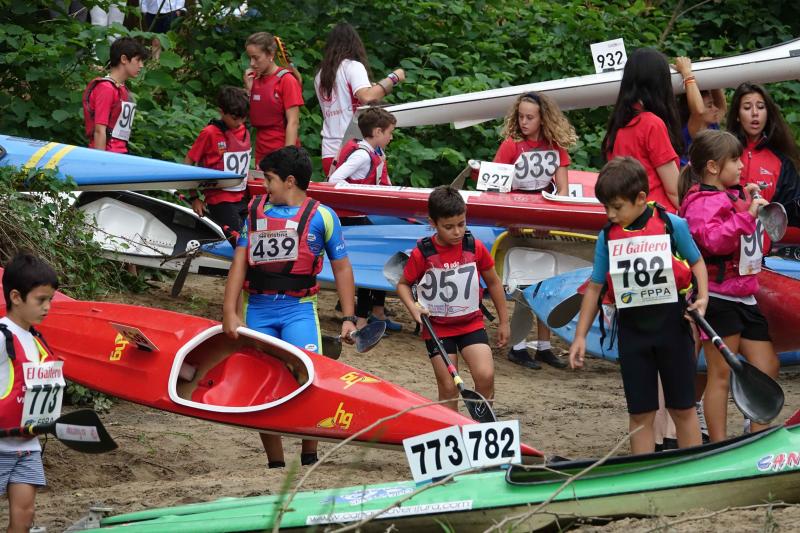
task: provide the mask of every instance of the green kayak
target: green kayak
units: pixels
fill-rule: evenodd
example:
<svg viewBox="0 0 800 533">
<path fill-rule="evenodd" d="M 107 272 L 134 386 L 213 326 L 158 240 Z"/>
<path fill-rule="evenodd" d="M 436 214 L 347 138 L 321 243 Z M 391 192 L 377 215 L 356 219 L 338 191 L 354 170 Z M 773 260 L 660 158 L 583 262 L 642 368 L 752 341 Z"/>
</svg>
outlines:
<svg viewBox="0 0 800 533">
<path fill-rule="evenodd" d="M 786 425 L 714 444 L 656 454 L 612 458 L 574 481 L 539 512 L 528 518 L 521 527 L 525 530 L 557 525 L 563 527 L 575 519 L 676 514 L 698 506 L 713 510 L 773 501 L 800 503 L 800 415 L 799 411 Z M 458 530 L 485 528 L 510 516 L 526 513 L 553 495 L 567 479 L 592 465 L 594 460 L 553 462 L 547 469 L 526 470 L 521 467 L 459 476 L 449 483 L 423 491 L 391 508 L 362 529 L 384 530 L 391 524 L 404 531 L 441 531 L 444 523 Z M 151 510 L 103 518 L 100 529 L 130 533 L 141 532 L 230 532 L 271 530 L 283 496 L 222 499 L 212 502 Z M 352 523 L 369 517 L 421 488 L 412 482 L 391 483 L 298 493 L 281 520 L 282 529 L 323 529 L 332 525 Z"/>
</svg>

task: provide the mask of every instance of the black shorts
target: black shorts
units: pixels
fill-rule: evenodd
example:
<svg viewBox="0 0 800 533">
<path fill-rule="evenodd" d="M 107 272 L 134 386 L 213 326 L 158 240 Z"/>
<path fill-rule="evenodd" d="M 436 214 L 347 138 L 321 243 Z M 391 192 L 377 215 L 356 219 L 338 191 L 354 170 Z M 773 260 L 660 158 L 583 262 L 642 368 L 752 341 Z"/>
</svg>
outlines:
<svg viewBox="0 0 800 533">
<path fill-rule="evenodd" d="M 757 341 L 771 341 L 767 321 L 757 305 L 747 305 L 743 303 L 710 296 L 705 318 L 719 336 L 724 337 L 740 334 L 742 338 Z"/>
<path fill-rule="evenodd" d="M 461 351 L 466 347 L 476 344 L 489 344 L 489 339 L 485 327 L 462 335 L 440 338 L 444 347 L 450 355 Z M 431 339 L 425 341 L 430 358 L 440 355 L 435 342 Z"/>
<path fill-rule="evenodd" d="M 235 248 L 236 236 L 233 232 L 240 233 L 247 213 L 248 202 L 245 198 L 237 202 L 221 202 L 217 204 L 207 206 L 208 212 L 208 217 L 222 228 L 225 235 Z"/>
<path fill-rule="evenodd" d="M 641 328 L 625 320 L 625 316 L 632 317 L 631 312 L 635 313 L 637 308 L 628 309 L 621 316 L 619 323 L 619 359 L 628 411 L 631 415 L 655 411 L 659 408 L 657 379 L 660 375 L 663 388 L 666 408 L 685 409 L 695 406 L 695 396 L 694 377 L 696 372 L 695 347 L 689 323 L 683 317 L 684 304 L 679 302 L 672 304 L 662 304 L 658 306 L 662 318 L 659 330 L 655 332 L 647 328 Z"/>
</svg>

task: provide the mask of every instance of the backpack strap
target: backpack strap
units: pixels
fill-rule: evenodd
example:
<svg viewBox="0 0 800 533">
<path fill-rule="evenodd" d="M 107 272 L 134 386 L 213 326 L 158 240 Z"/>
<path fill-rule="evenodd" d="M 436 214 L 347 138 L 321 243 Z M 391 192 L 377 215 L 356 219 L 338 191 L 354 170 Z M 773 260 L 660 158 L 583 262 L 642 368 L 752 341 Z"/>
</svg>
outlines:
<svg viewBox="0 0 800 533">
<path fill-rule="evenodd" d="M 305 229 L 308 224 L 311 214 L 319 204 L 318 201 L 308 198 L 305 203 L 302 213 L 298 222 L 297 231 L 300 240 L 305 233 Z M 283 269 L 282 273 L 285 275 L 290 273 L 294 265 L 293 262 L 287 262 Z"/>
<path fill-rule="evenodd" d="M 109 76 L 105 76 L 101 78 L 96 78 L 90 82 L 90 84 L 86 91 L 84 98 L 86 107 L 89 111 L 90 117 L 94 120 L 94 111 L 90 105 L 90 96 L 93 91 L 99 83 L 104 82 L 111 83 L 113 87 L 117 90 L 118 95 L 121 100 L 121 88 L 117 86 L 116 82 Z M 110 121 L 110 113 L 109 115 L 109 123 Z"/>
<path fill-rule="evenodd" d="M 471 253 L 475 253 L 476 248 L 475 239 L 469 230 L 466 230 L 462 242 L 462 250 Z"/>
<path fill-rule="evenodd" d="M 421 252 L 424 258 L 429 258 L 437 253 L 431 237 L 427 236 L 417 242 L 417 247 Z"/>
<path fill-rule="evenodd" d="M 7 355 L 10 360 L 15 360 L 16 356 L 13 339 L 13 335 L 5 323 L 0 323 L 0 331 L 5 339 L 5 346 Z"/>
</svg>

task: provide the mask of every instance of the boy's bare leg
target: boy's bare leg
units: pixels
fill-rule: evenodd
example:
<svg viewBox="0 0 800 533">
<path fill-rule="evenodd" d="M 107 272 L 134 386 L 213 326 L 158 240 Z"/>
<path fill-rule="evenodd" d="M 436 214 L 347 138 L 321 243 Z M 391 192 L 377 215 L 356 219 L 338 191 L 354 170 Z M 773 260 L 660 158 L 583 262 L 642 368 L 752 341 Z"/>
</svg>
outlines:
<svg viewBox="0 0 800 533">
<path fill-rule="evenodd" d="M 441 356 L 431 357 L 431 362 L 437 382 L 439 400 L 453 400 L 441 404 L 455 411 L 458 411 L 458 400 L 459 395 L 458 390 Z M 454 365 L 457 369 L 457 354 L 450 354 L 449 356 Z"/>
<path fill-rule="evenodd" d="M 702 439 L 698 417 L 695 407 L 685 409 L 668 409 L 670 415 L 675 424 L 679 448 L 685 448 L 702 444 Z"/>
<path fill-rule="evenodd" d="M 318 441 L 314 440 L 309 440 L 303 439 L 302 444 L 301 453 L 306 454 L 317 453 Z"/>
<path fill-rule="evenodd" d="M 475 390 L 488 400 L 494 399 L 494 367 L 491 349 L 488 344 L 474 344 L 464 348 L 462 354 L 473 378 L 475 386 Z"/>
<path fill-rule="evenodd" d="M 33 524 L 36 487 L 32 485 L 24 483 L 12 483 L 7 486 L 7 495 L 9 503 L 9 520 L 8 533 L 27 533 Z"/>
<path fill-rule="evenodd" d="M 632 434 L 630 438 L 631 454 L 638 454 L 653 453 L 655 449 L 654 430 L 654 422 L 656 411 L 629 415 L 629 430 Z M 633 433 L 640 425 L 641 429 Z"/>
<path fill-rule="evenodd" d="M 260 433 L 261 440 L 265 450 L 269 462 L 284 462 L 284 455 L 281 438 L 280 436 L 264 433 Z"/>
</svg>

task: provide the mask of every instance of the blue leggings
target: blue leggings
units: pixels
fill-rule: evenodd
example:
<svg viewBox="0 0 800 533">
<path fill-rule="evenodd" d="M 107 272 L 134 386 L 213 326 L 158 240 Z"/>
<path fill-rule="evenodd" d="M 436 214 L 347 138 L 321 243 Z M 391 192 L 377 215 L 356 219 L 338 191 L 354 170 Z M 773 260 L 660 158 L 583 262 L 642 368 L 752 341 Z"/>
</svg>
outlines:
<svg viewBox="0 0 800 533">
<path fill-rule="evenodd" d="M 312 352 L 321 353 L 321 336 L 317 312 L 317 300 L 316 296 L 300 299 L 290 297 L 286 298 L 263 295 L 249 297 L 246 314 L 246 322 L 248 327 L 262 333 L 276 337 L 293 345 Z"/>
</svg>

